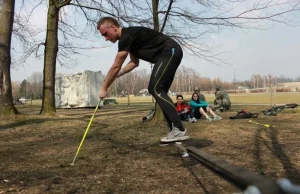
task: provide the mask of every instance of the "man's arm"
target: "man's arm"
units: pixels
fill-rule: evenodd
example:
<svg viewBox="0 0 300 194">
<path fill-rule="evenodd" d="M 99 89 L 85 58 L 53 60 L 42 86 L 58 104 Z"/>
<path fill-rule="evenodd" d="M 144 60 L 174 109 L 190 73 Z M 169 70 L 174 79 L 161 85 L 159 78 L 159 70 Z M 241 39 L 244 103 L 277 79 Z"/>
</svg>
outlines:
<svg viewBox="0 0 300 194">
<path fill-rule="evenodd" d="M 116 78 L 124 62 L 127 57 L 129 52 L 127 51 L 120 51 L 122 52 L 118 52 L 115 58 L 114 64 L 112 65 L 105 78 L 105 80 L 102 86 L 101 90 L 107 91 L 110 86 Z"/>
<path fill-rule="evenodd" d="M 130 61 L 125 67 L 120 70 L 117 76 L 118 77 L 119 77 L 125 74 L 130 72 L 135 68 L 139 66 L 139 59 L 134 56 L 135 55 L 130 54 Z"/>
</svg>

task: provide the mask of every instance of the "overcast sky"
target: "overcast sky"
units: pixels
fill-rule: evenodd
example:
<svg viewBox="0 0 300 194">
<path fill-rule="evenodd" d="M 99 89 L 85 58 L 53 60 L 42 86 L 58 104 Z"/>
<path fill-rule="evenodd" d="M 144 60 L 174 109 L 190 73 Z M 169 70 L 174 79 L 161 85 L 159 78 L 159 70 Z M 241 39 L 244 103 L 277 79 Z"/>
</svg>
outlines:
<svg viewBox="0 0 300 194">
<path fill-rule="evenodd" d="M 300 26 L 293 27 L 282 24 L 275 24 L 272 29 L 264 30 L 223 30 L 218 34 L 211 35 L 211 41 L 216 45 L 220 45 L 217 51 L 224 52 L 228 52 L 223 57 L 227 59 L 228 64 L 216 65 L 199 58 L 188 55 L 185 53 L 182 61 L 182 65 L 194 69 L 203 76 L 208 77 L 215 78 L 219 77 L 223 80 L 232 81 L 234 74 L 234 66 L 236 73 L 236 79 L 241 81 L 250 79 L 253 74 L 280 76 L 290 77 L 295 78 L 300 76 Z M 76 67 L 68 68 L 57 66 L 57 73 L 70 74 L 85 70 L 101 71 L 106 74 L 114 59 L 117 49 L 117 44 L 113 45 L 108 43 L 102 43 L 103 39 L 99 34 L 94 38 L 100 41 L 95 43 L 94 47 L 106 45 L 106 48 L 96 49 L 92 49 L 83 53 L 85 56 L 80 56 L 78 65 Z M 43 72 L 43 58 L 39 60 L 31 58 L 24 65 L 11 70 L 11 79 L 15 81 L 21 81 L 27 78 L 34 72 Z M 39 27 L 45 26 L 47 10 L 45 6 L 33 12 L 31 23 Z M 150 71 L 150 65 L 146 62 L 141 62 L 140 67 Z M 300 13 L 295 13 L 294 16 L 300 22 Z M 19 46 L 13 41 L 13 48 Z M 20 6 L 17 2 L 16 10 L 20 9 Z"/>
</svg>

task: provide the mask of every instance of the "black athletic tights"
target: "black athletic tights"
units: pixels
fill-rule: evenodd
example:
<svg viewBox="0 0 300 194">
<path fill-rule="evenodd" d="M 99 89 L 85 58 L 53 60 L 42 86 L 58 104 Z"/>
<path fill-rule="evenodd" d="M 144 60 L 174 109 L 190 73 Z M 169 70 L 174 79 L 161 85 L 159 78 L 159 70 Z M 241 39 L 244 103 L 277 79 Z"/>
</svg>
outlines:
<svg viewBox="0 0 300 194">
<path fill-rule="evenodd" d="M 183 54 L 182 50 L 180 46 L 179 46 L 167 51 L 163 51 L 160 55 L 154 66 L 149 83 L 148 89 L 149 93 L 153 96 L 163 112 L 170 129 L 172 129 L 172 124 L 180 130 L 184 132 L 184 128 L 180 119 L 177 113 L 173 102 L 171 98 L 167 94 L 172 83 L 177 69 L 180 64 L 181 60 L 182 60 Z"/>
</svg>

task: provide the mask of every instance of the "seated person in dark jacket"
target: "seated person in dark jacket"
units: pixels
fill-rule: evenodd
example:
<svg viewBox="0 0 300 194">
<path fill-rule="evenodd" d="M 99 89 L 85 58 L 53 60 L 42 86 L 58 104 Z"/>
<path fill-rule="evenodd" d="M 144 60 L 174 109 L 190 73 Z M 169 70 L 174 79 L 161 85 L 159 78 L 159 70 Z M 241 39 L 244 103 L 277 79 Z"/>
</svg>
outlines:
<svg viewBox="0 0 300 194">
<path fill-rule="evenodd" d="M 176 98 L 177 102 L 175 103 L 175 107 L 180 119 L 183 121 L 187 121 L 191 123 L 194 122 L 198 121 L 193 117 L 190 106 L 189 105 L 187 102 L 183 102 L 183 96 L 181 95 L 177 95 Z"/>
<path fill-rule="evenodd" d="M 189 104 L 192 110 L 193 115 L 196 119 L 200 119 L 203 114 L 206 118 L 206 120 L 211 121 L 221 120 L 223 118 L 221 117 L 216 115 L 213 111 L 209 106 L 207 102 L 205 101 L 201 101 L 199 98 L 199 97 L 198 93 L 193 93 L 191 101 L 190 100 Z M 212 118 L 206 114 L 209 113 L 213 116 L 213 118 Z"/>
</svg>

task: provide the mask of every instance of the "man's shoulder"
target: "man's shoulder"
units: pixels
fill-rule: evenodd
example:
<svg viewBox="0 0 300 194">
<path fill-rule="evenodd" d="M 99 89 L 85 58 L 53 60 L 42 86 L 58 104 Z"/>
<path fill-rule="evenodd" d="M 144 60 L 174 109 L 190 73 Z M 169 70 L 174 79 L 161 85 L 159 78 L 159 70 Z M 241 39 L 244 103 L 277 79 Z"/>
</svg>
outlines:
<svg viewBox="0 0 300 194">
<path fill-rule="evenodd" d="M 128 27 L 123 27 L 122 30 L 121 36 L 120 40 L 127 40 L 129 38 L 137 38 L 144 34 L 151 34 L 149 33 L 153 30 L 152 29 L 140 26 L 132 26 Z"/>
<path fill-rule="evenodd" d="M 126 32 L 139 31 L 144 30 L 148 31 L 149 30 L 153 30 L 151 29 L 146 27 L 140 26 L 131 26 L 127 27 L 123 27 L 123 28 Z"/>
<path fill-rule="evenodd" d="M 206 99 L 204 95 L 200 93 L 199 95 L 199 99 L 203 101 L 206 101 Z"/>
</svg>

